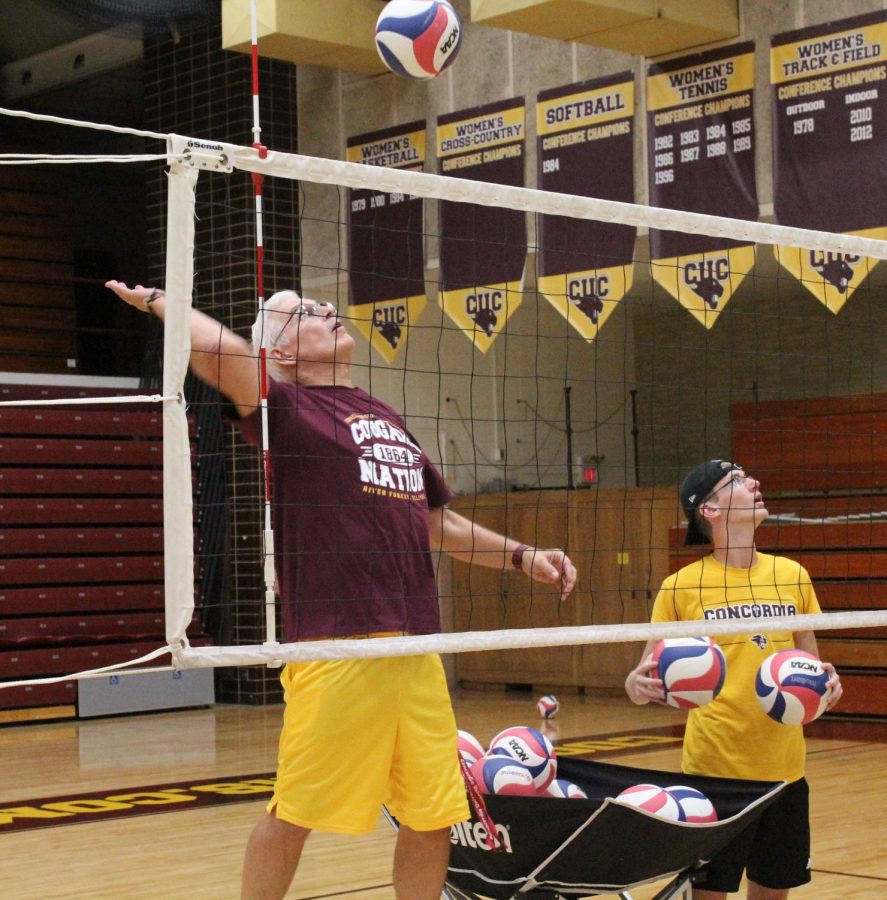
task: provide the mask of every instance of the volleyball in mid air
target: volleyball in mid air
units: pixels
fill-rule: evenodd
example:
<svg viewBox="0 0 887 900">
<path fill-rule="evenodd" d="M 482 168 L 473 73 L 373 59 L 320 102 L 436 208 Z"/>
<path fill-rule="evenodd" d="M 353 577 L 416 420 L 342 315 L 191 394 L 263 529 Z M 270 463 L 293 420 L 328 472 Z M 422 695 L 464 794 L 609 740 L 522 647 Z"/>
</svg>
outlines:
<svg viewBox="0 0 887 900">
<path fill-rule="evenodd" d="M 691 638 L 670 638 L 659 641 L 653 652 L 653 659 L 658 663 L 653 675 L 662 679 L 668 705 L 678 708 L 692 709 L 706 704 L 716 697 L 723 685 L 726 673 L 726 662 L 720 647 L 708 637 Z"/>
<path fill-rule="evenodd" d="M 376 24 L 375 41 L 378 53 L 385 64 L 394 74 L 413 79 L 429 79 L 436 76 L 453 63 L 460 48 L 462 36 L 461 22 L 453 7 L 445 0 L 390 0 L 380 13 Z"/>
<path fill-rule="evenodd" d="M 802 725 L 811 722 L 823 713 L 827 704 L 829 691 L 826 686 L 829 676 L 816 656 L 797 649 L 788 649 L 774 653 L 764 660 L 758 671 L 755 682 L 756 696 L 764 712 L 777 722 L 789 725 Z"/>
</svg>

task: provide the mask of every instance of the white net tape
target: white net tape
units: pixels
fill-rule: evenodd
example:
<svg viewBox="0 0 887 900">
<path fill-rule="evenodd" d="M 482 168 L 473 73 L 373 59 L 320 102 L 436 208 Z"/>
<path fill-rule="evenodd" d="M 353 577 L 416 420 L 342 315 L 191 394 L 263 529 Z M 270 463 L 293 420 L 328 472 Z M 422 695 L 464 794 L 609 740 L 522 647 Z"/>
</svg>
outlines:
<svg viewBox="0 0 887 900">
<path fill-rule="evenodd" d="M 887 259 L 887 241 L 789 227 L 771 224 L 633 204 L 402 170 L 344 162 L 285 153 L 271 152 L 264 159 L 252 148 L 221 144 L 218 157 L 237 169 L 310 182 L 409 194 L 417 197 L 439 199 L 544 214 L 712 236 L 756 243 L 791 246 L 815 250 L 831 251 Z M 183 139 L 173 136 L 173 148 L 181 148 Z"/>
<path fill-rule="evenodd" d="M 750 622 L 746 621 L 687 621 L 671 623 L 636 623 L 609 625 L 515 629 L 405 637 L 369 638 L 365 640 L 334 640 L 286 644 L 275 646 L 213 647 L 188 649 L 174 655 L 178 666 L 183 668 L 207 666 L 238 665 L 259 662 L 272 663 L 340 659 L 419 655 L 427 653 L 455 653 L 539 647 L 551 647 L 590 644 L 632 642 L 678 637 L 695 637 L 748 633 Z M 774 631 L 826 630 L 853 627 L 887 625 L 887 611 L 771 617 L 754 619 L 754 631 Z"/>
</svg>

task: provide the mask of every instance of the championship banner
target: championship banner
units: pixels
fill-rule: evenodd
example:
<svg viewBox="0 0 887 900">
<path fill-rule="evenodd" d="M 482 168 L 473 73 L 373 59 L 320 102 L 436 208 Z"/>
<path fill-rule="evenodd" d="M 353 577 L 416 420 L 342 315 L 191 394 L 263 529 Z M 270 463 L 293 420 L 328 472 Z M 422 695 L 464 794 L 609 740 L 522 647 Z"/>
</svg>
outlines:
<svg viewBox="0 0 887 900">
<path fill-rule="evenodd" d="M 407 340 L 410 324 L 415 322 L 426 304 L 423 250 L 423 200 L 400 193 L 387 193 L 364 189 L 350 189 L 349 194 L 349 308 L 351 319 L 363 335 L 389 364 Z M 422 171 L 426 156 L 426 132 L 424 120 L 350 138 L 347 142 L 347 161 L 371 165 Z"/>
<path fill-rule="evenodd" d="M 537 94 L 538 185 L 543 190 L 631 203 L 634 199 L 632 123 L 635 103 L 634 77 L 630 71 L 544 91 Z M 542 214 L 538 227 L 537 282 L 539 291 L 587 341 L 592 341 L 632 285 L 636 228 L 630 226 Z"/>
<path fill-rule="evenodd" d="M 648 162 L 651 205 L 728 217 L 756 220 L 758 215 L 754 160 L 753 96 L 754 78 L 754 43 L 746 42 L 649 66 L 647 81 L 648 130 Z M 755 246 L 727 239 L 667 231 L 650 230 L 652 277 L 709 329 L 755 263 Z"/>
<path fill-rule="evenodd" d="M 879 12 L 774 36 L 771 41 L 770 61 L 773 96 L 773 157 L 775 217 L 779 224 L 887 240 L 887 48 L 887 12 Z M 878 261 L 867 257 L 778 246 L 775 251 L 778 261 L 833 313 L 837 313 Z"/>
<path fill-rule="evenodd" d="M 443 200 L 440 205 L 440 302 L 445 312 L 471 338 L 478 349 L 485 353 L 521 302 L 527 246 L 525 213 L 519 211 Z M 447 176 L 524 187 L 525 123 L 525 105 L 523 97 L 509 100 L 441 116 L 437 121 L 437 153 L 440 173 Z"/>
</svg>

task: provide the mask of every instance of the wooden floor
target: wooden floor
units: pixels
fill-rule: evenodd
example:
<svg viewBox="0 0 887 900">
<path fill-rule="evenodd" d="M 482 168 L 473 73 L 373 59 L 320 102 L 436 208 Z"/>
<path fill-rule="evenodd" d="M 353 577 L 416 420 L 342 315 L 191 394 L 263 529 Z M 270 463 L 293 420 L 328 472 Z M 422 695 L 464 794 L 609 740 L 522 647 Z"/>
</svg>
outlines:
<svg viewBox="0 0 887 900">
<path fill-rule="evenodd" d="M 45 900 L 80 898 L 118 900 L 221 900 L 238 897 L 242 848 L 264 805 L 261 799 L 228 805 L 0 834 L 0 897 L 22 900 Z M 152 785 L 273 772 L 281 708 L 218 706 L 213 709 L 110 719 L 0 727 L 0 807 L 11 808 L 23 802 L 99 791 L 116 792 Z M 814 883 L 792 894 L 804 900 L 884 900 L 887 896 L 887 858 L 882 848 L 887 832 L 887 745 L 847 739 L 810 739 L 808 774 L 812 789 Z M 386 900 L 393 897 L 389 868 L 395 834 L 381 818 L 375 832 L 361 839 L 312 835 L 289 897 Z M 662 708 L 635 709 L 626 700 L 566 696 L 554 736 L 562 741 L 606 734 L 642 734 L 644 730 L 675 723 L 678 714 Z M 504 726 L 536 723 L 533 696 L 496 692 L 461 692 L 454 697 L 459 725 L 485 741 Z M 612 759 L 617 763 L 678 771 L 678 742 Z M 651 898 L 657 887 L 649 885 L 632 893 L 636 900 Z"/>
</svg>

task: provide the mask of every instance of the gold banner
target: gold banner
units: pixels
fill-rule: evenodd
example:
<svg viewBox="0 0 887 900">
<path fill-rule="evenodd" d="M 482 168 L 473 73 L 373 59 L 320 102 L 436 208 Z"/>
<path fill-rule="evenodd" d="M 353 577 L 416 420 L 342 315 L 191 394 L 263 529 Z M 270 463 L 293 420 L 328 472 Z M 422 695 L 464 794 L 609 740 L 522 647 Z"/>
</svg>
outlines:
<svg viewBox="0 0 887 900">
<path fill-rule="evenodd" d="M 421 129 L 382 139 L 373 140 L 347 147 L 345 161 L 385 167 L 402 168 L 421 167 L 426 157 L 426 129 Z"/>
<path fill-rule="evenodd" d="M 647 76 L 647 108 L 650 112 L 698 103 L 698 116 L 712 114 L 718 111 L 714 106 L 719 98 L 754 89 L 754 52 L 747 52 L 742 54 L 673 71 Z M 688 106 L 692 110 L 696 110 L 696 106 Z"/>
<path fill-rule="evenodd" d="M 443 309 L 474 343 L 477 348 L 484 353 L 489 349 L 496 337 L 503 329 L 508 320 L 522 302 L 522 282 L 514 281 L 499 284 L 466 289 L 444 291 L 440 292 L 440 303 Z"/>
<path fill-rule="evenodd" d="M 879 260 L 856 255 L 801 249 L 794 247 L 774 246 L 774 253 L 778 262 L 788 271 L 832 313 L 837 314 L 856 289 L 868 276 Z M 883 240 L 887 239 L 887 227 L 851 232 L 858 236 Z"/>
<path fill-rule="evenodd" d="M 652 277 L 684 306 L 701 324 L 710 329 L 746 276 L 755 264 L 755 246 L 744 246 L 732 249 L 651 261 Z"/>
<path fill-rule="evenodd" d="M 585 126 L 594 127 L 616 119 L 623 119 L 632 115 L 634 111 L 634 80 L 623 83 L 538 102 L 536 108 L 537 134 L 541 136 L 580 128 Z"/>
<path fill-rule="evenodd" d="M 355 305 L 349 307 L 349 314 L 353 323 L 368 342 L 388 363 L 392 363 L 402 345 L 407 341 L 411 324 L 415 323 L 427 303 L 426 294 L 402 299 Z"/>
<path fill-rule="evenodd" d="M 521 105 L 493 113 L 465 119 L 437 126 L 436 136 L 437 146 L 437 156 L 441 159 L 458 154 L 464 154 L 474 150 L 482 151 L 486 148 L 491 148 L 525 139 L 525 107 Z M 490 160 L 478 159 L 476 164 Z"/>
<path fill-rule="evenodd" d="M 837 82 L 832 86 L 830 75 L 844 70 L 887 62 L 887 21 L 815 37 L 809 37 L 797 42 L 772 47 L 770 55 L 771 83 L 777 84 L 798 79 L 809 79 L 824 75 L 829 84 L 820 86 L 824 91 L 853 85 Z"/>
<path fill-rule="evenodd" d="M 633 282 L 633 264 L 578 272 L 538 277 L 538 289 L 559 313 L 589 342 L 593 341 L 616 307 L 630 289 Z"/>
</svg>

